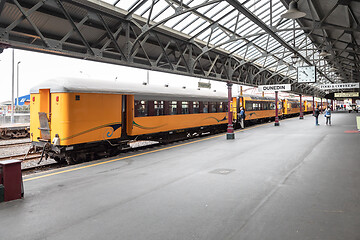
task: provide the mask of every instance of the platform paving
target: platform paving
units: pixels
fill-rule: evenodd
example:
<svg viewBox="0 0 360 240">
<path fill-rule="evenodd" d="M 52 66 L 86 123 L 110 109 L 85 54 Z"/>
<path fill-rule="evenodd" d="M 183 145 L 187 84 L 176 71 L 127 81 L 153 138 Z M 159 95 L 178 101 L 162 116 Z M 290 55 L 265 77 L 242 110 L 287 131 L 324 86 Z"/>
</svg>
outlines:
<svg viewBox="0 0 360 240">
<path fill-rule="evenodd" d="M 333 126 L 326 126 L 324 117 L 320 116 L 320 126 L 316 126 L 313 116 L 306 115 L 304 120 L 294 118 L 281 121 L 278 128 L 271 123 L 236 132 L 236 140 L 226 140 L 225 134 L 153 148 L 149 150 L 121 155 L 117 157 L 70 167 L 48 173 L 25 176 L 25 199 L 0 204 L 0 239 L 110 239 L 133 240 L 243 240 L 321 239 L 332 240 L 339 239 L 360 240 L 360 133 L 356 132 L 355 113 L 333 113 Z"/>
</svg>

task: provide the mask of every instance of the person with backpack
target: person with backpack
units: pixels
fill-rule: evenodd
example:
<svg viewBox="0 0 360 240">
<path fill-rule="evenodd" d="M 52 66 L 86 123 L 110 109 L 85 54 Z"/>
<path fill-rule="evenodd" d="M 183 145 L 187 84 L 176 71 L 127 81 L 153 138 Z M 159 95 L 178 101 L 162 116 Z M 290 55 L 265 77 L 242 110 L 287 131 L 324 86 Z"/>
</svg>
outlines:
<svg viewBox="0 0 360 240">
<path fill-rule="evenodd" d="M 331 111 L 330 107 L 328 107 L 325 112 L 326 121 L 326 125 L 328 125 L 328 123 L 331 127 Z"/>
<path fill-rule="evenodd" d="M 245 112 L 243 107 L 241 107 L 240 109 L 239 118 L 240 126 L 243 130 L 245 126 Z"/>
</svg>

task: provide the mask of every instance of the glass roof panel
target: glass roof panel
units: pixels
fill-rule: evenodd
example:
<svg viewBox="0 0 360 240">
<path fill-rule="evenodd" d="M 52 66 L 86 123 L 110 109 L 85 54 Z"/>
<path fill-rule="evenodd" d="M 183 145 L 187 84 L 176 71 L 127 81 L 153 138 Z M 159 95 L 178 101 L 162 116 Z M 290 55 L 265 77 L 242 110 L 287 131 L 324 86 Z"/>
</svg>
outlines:
<svg viewBox="0 0 360 240">
<path fill-rule="evenodd" d="M 291 58 L 293 53 L 272 37 L 268 38 L 268 34 L 260 27 L 246 17 L 226 1 L 200 0 L 186 0 L 182 1 L 168 0 L 156 0 L 152 1 L 140 0 L 104 0 L 102 1 L 116 6 L 126 11 L 137 10 L 133 13 L 147 19 L 151 13 L 150 19 L 156 23 L 160 22 L 164 25 L 177 31 L 184 33 L 213 45 L 217 45 L 219 49 L 223 49 L 238 55 L 239 58 L 254 59 L 256 64 L 268 66 L 270 70 L 283 71 L 293 73 L 295 70 L 288 70 L 287 64 L 292 65 Z M 280 15 L 287 10 L 281 0 L 240 0 L 239 3 L 248 11 L 257 17 L 269 27 L 271 23 L 277 30 L 276 34 L 286 42 L 290 47 L 294 47 L 294 33 L 292 29 L 294 28 L 294 21 L 281 19 Z M 301 29 L 295 20 L 295 46 L 299 54 L 304 57 L 315 65 L 320 66 L 326 65 L 326 61 L 318 61 L 319 58 L 317 48 Z M 239 37 L 245 36 L 245 39 L 234 39 L 230 40 L 233 34 L 236 26 L 236 35 Z M 271 52 L 274 56 L 261 57 L 265 52 Z M 285 62 L 280 66 L 276 63 L 280 59 Z M 247 45 L 247 41 L 253 41 L 253 45 Z M 272 13 L 270 13 L 270 4 L 272 4 Z M 182 13 L 177 17 L 174 13 Z M 304 61 L 299 64 L 308 65 Z M 163 20 L 170 18 L 167 22 Z M 155 4 L 151 10 L 153 2 Z M 183 11 L 189 11 L 184 14 Z"/>
</svg>

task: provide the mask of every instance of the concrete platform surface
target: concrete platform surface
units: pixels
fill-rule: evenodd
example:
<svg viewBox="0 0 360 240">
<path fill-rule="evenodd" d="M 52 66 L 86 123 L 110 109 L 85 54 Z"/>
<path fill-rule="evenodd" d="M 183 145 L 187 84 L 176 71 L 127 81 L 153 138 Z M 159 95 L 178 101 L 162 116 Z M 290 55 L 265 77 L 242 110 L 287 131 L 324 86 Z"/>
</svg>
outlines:
<svg viewBox="0 0 360 240">
<path fill-rule="evenodd" d="M 251 240 L 275 240 L 334 239 L 360 240 L 360 133 L 356 132 L 355 113 L 334 113 L 332 126 L 324 125 L 324 117 L 320 116 L 320 126 L 315 126 L 313 117 L 307 114 L 304 120 L 294 118 L 281 121 L 279 128 L 271 123 L 236 132 L 236 140 L 227 140 L 224 134 L 154 148 L 149 150 L 125 154 L 113 158 L 64 168 L 54 171 L 25 177 L 25 199 L 0 204 L 0 239 L 78 239 L 165 240 Z"/>
</svg>

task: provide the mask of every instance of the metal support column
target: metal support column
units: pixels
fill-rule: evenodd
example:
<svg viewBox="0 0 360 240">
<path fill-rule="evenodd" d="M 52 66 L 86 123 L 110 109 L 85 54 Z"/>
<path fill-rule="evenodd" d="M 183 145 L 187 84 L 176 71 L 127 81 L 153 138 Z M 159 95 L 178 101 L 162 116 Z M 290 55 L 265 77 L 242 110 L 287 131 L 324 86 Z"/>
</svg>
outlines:
<svg viewBox="0 0 360 240">
<path fill-rule="evenodd" d="M 313 95 L 313 115 L 315 115 L 315 97 Z"/>
<path fill-rule="evenodd" d="M 275 91 L 275 121 L 274 126 L 280 126 L 278 114 L 278 91 Z"/>
<path fill-rule="evenodd" d="M 228 125 L 226 139 L 233 139 L 235 138 L 233 126 L 232 121 L 231 101 L 232 99 L 232 86 L 233 84 L 229 82 L 228 84 L 227 82 L 228 90 Z"/>
<path fill-rule="evenodd" d="M 334 100 L 332 98 L 331 103 L 331 110 L 334 111 Z"/>
<path fill-rule="evenodd" d="M 16 106 L 19 106 L 19 65 L 21 62 L 22 61 L 18 61 L 17 66 L 17 85 L 16 90 L 17 88 L 17 97 Z"/>
<path fill-rule="evenodd" d="M 320 106 L 320 110 L 321 114 L 323 111 L 322 107 L 323 109 L 322 99 L 321 97 L 320 101 L 321 101 Z"/>
<path fill-rule="evenodd" d="M 12 49 L 12 90 L 11 107 L 11 123 L 14 123 L 14 64 L 15 66 L 14 61 L 15 61 L 14 58 L 14 49 Z"/>
<path fill-rule="evenodd" d="M 300 114 L 299 119 L 304 119 L 303 114 L 303 105 L 302 98 L 302 94 L 300 94 Z"/>
</svg>

